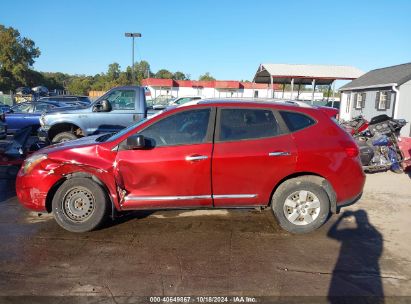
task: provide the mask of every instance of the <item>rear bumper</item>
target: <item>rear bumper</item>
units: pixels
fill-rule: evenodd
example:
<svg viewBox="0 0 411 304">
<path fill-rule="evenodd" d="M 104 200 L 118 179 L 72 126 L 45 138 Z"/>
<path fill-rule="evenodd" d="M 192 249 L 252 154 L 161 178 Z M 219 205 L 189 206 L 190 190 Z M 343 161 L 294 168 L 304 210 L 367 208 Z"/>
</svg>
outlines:
<svg viewBox="0 0 411 304">
<path fill-rule="evenodd" d="M 339 202 L 336 209 L 336 214 L 338 214 L 339 213 L 341 208 L 347 207 L 354 204 L 362 198 L 363 192 L 360 193 L 360 194 L 355 197 L 342 202 Z"/>
</svg>

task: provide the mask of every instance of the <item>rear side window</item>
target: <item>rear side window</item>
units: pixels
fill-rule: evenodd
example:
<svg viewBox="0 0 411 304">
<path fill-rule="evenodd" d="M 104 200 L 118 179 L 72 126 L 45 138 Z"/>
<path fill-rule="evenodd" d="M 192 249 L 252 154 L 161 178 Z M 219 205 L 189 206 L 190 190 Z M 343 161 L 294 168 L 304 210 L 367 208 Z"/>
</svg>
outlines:
<svg viewBox="0 0 411 304">
<path fill-rule="evenodd" d="M 221 109 L 220 120 L 219 141 L 229 141 L 249 139 L 254 139 L 270 137 L 280 134 L 280 129 L 272 111 L 268 109 Z"/>
<path fill-rule="evenodd" d="M 300 130 L 315 124 L 315 120 L 306 115 L 300 113 L 292 112 L 286 112 L 280 111 L 280 113 L 286 124 L 289 130 L 292 132 Z"/>
</svg>

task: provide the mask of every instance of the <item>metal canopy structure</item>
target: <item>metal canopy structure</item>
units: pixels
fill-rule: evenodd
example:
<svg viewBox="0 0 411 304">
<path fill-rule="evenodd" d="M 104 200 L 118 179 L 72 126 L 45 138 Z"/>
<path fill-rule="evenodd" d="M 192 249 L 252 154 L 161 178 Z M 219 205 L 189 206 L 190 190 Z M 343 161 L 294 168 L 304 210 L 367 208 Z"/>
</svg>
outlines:
<svg viewBox="0 0 411 304">
<path fill-rule="evenodd" d="M 253 82 L 257 83 L 276 84 L 291 84 L 291 96 L 293 96 L 294 85 L 299 84 L 298 93 L 301 85 L 312 85 L 312 101 L 314 98 L 315 87 L 318 85 L 328 85 L 330 90 L 335 80 L 352 80 L 357 78 L 364 74 L 364 72 L 352 66 L 330 65 L 314 65 L 292 64 L 261 64 L 258 69 L 254 77 Z M 271 91 L 274 98 L 274 90 Z M 283 96 L 284 94 L 284 88 L 283 90 Z"/>
</svg>

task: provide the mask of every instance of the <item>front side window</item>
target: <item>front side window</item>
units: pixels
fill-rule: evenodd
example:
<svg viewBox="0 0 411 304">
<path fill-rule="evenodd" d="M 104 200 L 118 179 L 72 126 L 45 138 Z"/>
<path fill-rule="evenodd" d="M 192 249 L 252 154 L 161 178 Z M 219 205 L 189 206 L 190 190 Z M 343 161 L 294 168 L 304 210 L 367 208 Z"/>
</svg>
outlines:
<svg viewBox="0 0 411 304">
<path fill-rule="evenodd" d="M 42 104 L 36 104 L 34 111 L 36 113 L 41 113 L 50 109 L 54 108 L 56 106 L 44 103 L 40 103 Z"/>
<path fill-rule="evenodd" d="M 110 102 L 113 109 L 114 110 L 134 110 L 135 108 L 135 100 L 136 92 L 133 90 L 114 90 L 104 99 L 106 99 Z"/>
<path fill-rule="evenodd" d="M 150 146 L 155 147 L 181 145 L 189 145 L 202 143 L 206 142 L 207 132 L 211 109 L 207 108 L 208 109 L 191 110 L 177 113 L 154 123 L 140 132 L 138 133 L 145 137 L 150 143 Z"/>
<path fill-rule="evenodd" d="M 17 105 L 12 108 L 12 111 L 18 113 L 30 113 L 32 112 L 32 108 L 31 104 L 27 103 L 23 104 Z"/>
<path fill-rule="evenodd" d="M 264 138 L 275 136 L 281 134 L 280 129 L 272 111 L 269 109 L 221 109 L 220 115 L 219 138 L 220 141 L 229 141 Z"/>
<path fill-rule="evenodd" d="M 280 113 L 289 130 L 293 132 L 300 130 L 315 124 L 315 120 L 308 116 L 300 113 L 280 111 Z"/>
</svg>

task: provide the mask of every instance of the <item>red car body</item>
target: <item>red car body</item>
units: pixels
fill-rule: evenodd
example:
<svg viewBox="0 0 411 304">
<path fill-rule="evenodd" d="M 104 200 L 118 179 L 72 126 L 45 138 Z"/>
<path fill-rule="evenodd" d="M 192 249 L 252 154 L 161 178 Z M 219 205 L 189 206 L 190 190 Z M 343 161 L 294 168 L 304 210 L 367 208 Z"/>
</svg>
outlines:
<svg viewBox="0 0 411 304">
<path fill-rule="evenodd" d="M 334 213 L 339 206 L 352 202 L 362 193 L 365 177 L 359 160 L 357 147 L 351 137 L 329 118 L 329 113 L 316 108 L 276 103 L 210 101 L 176 108 L 162 113 L 120 133 L 114 140 L 96 142 L 96 136 L 82 138 L 78 140 L 57 144 L 41 150 L 35 154 L 47 154 L 46 158 L 34 166 L 30 173 L 25 173 L 23 167 L 18 174 L 16 185 L 18 198 L 24 206 L 37 211 L 51 211 L 51 201 L 59 186 L 66 180 L 74 176 L 87 176 L 99 183 L 106 191 L 115 209 L 122 210 L 212 207 L 247 207 L 268 206 L 273 193 L 278 185 L 289 178 L 302 175 L 314 175 L 322 177 L 326 180 L 326 188 L 331 204 L 330 208 Z M 218 110 L 226 108 L 269 109 L 273 111 L 289 111 L 307 115 L 315 121 L 313 125 L 294 132 L 287 131 L 279 136 L 264 138 L 223 142 L 216 140 L 215 123 L 218 119 Z M 210 108 L 213 121 L 210 132 L 213 135 L 208 142 L 190 145 L 180 145 L 138 150 L 117 149 L 129 136 L 167 117 L 183 110 Z M 201 161 L 189 160 L 198 156 L 202 157 Z"/>
</svg>

